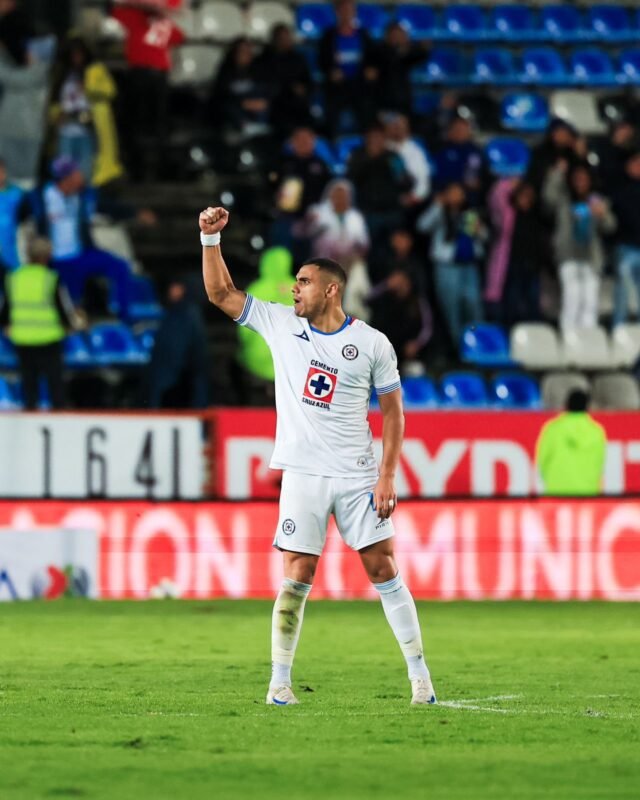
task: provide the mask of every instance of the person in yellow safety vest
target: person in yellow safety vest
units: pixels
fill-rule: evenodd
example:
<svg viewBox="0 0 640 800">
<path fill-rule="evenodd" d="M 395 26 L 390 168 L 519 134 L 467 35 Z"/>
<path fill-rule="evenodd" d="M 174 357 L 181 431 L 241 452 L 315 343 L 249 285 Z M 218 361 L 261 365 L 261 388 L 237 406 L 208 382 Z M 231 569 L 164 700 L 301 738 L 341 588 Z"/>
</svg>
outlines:
<svg viewBox="0 0 640 800">
<path fill-rule="evenodd" d="M 544 487 L 543 494 L 554 496 L 583 496 L 598 495 L 601 491 L 606 454 L 607 440 L 604 428 L 590 416 L 587 410 L 589 401 L 587 393 L 582 390 L 577 389 L 570 392 L 567 402 L 566 411 L 548 422 L 543 426 L 536 445 L 536 462 Z"/>
<path fill-rule="evenodd" d="M 44 378 L 48 384 L 51 406 L 55 409 L 65 407 L 65 394 L 63 380 L 63 342 L 67 328 L 77 327 L 78 319 L 65 288 L 60 285 L 58 275 L 49 266 L 53 247 L 48 239 L 37 237 L 28 244 L 28 262 L 5 277 L 3 297 L 0 301 L 0 325 L 8 328 L 7 333 L 17 350 L 23 386 L 24 406 L 27 411 L 38 407 L 40 378 Z"/>
</svg>

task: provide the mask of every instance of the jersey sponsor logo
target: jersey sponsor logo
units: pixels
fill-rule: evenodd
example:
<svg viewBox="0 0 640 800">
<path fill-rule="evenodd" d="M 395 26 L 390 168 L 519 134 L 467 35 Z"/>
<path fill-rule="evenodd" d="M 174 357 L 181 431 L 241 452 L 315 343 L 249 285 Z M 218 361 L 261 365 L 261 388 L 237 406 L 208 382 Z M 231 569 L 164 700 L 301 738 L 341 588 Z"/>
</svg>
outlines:
<svg viewBox="0 0 640 800">
<path fill-rule="evenodd" d="M 356 346 L 352 344 L 348 344 L 343 347 L 342 352 L 343 357 L 348 360 L 354 360 L 359 356 L 359 352 Z"/>
<path fill-rule="evenodd" d="M 285 535 L 291 535 L 295 532 L 296 526 L 293 520 L 289 519 L 285 519 L 282 524 L 282 530 Z"/>
<path fill-rule="evenodd" d="M 309 342 L 309 338 L 306 332 L 304 330 L 300 333 L 294 333 L 293 335 L 296 337 L 306 341 Z"/>
<path fill-rule="evenodd" d="M 302 400 L 306 404 L 329 410 L 333 398 L 337 380 L 336 376 L 328 372 L 313 366 L 309 368 Z"/>
</svg>

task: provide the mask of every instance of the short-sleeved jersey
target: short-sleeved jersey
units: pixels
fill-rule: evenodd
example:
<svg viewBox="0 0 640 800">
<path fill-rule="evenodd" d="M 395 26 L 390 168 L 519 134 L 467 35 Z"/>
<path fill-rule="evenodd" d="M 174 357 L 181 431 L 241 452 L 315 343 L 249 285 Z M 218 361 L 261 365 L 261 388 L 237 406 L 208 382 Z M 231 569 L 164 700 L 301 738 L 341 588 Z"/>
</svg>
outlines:
<svg viewBox="0 0 640 800">
<path fill-rule="evenodd" d="M 328 334 L 317 330 L 305 319 L 296 316 L 293 308 L 260 301 L 248 294 L 243 311 L 235 321 L 261 334 L 268 344 L 274 359 L 277 418 L 276 444 L 270 464 L 271 468 L 330 477 L 377 476 L 378 470 L 373 450 L 373 441 L 367 417 L 372 385 L 379 396 L 401 387 L 395 352 L 386 336 L 360 320 L 348 317 L 340 329 Z"/>
</svg>

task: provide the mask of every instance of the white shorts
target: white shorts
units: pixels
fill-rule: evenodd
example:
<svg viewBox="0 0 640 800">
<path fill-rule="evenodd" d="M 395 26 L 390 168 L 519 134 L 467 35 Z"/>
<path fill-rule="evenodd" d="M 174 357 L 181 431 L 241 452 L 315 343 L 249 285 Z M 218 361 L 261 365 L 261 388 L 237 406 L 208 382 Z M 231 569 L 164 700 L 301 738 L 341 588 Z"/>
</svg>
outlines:
<svg viewBox="0 0 640 800">
<path fill-rule="evenodd" d="M 332 478 L 284 471 L 280 499 L 278 525 L 273 545 L 282 550 L 321 556 L 326 539 L 329 516 L 333 513 L 341 537 L 350 548 L 357 551 L 375 543 L 390 538 L 394 533 L 392 519 L 380 520 L 373 506 L 373 490 L 376 480 L 371 478 Z"/>
</svg>

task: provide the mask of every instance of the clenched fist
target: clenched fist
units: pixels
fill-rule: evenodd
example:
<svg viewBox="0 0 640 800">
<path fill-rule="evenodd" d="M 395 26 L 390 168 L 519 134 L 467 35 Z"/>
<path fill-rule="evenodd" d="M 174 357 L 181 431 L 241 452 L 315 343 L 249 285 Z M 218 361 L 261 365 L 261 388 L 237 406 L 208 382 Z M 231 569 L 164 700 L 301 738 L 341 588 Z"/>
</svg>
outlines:
<svg viewBox="0 0 640 800">
<path fill-rule="evenodd" d="M 201 232 L 207 235 L 215 234 L 223 230 L 227 223 L 229 218 L 229 212 L 225 209 L 221 207 L 208 207 L 199 215 L 199 224 Z"/>
</svg>

